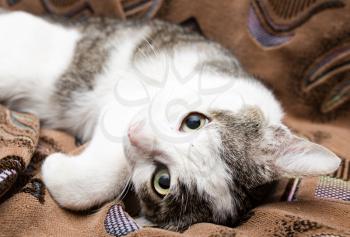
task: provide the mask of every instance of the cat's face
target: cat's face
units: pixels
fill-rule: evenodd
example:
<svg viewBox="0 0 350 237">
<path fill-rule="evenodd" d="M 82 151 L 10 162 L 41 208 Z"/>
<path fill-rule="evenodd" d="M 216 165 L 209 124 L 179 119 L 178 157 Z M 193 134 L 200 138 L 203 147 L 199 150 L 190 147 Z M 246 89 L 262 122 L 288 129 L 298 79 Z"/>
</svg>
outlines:
<svg viewBox="0 0 350 237">
<path fill-rule="evenodd" d="M 320 146 L 296 137 L 280 122 L 282 114 L 276 102 L 271 103 L 271 108 L 265 108 L 262 104 L 234 106 L 227 102 L 234 99 L 229 92 L 221 102 L 213 107 L 212 101 L 202 101 L 202 105 L 195 110 L 189 108 L 173 109 L 177 112 L 165 119 L 160 111 L 154 114 L 150 113 L 137 119 L 130 124 L 127 139 L 125 143 L 125 151 L 133 170 L 132 180 L 140 200 L 143 212 L 148 219 L 162 227 L 177 230 L 181 230 L 194 223 L 203 222 L 211 222 L 221 224 L 232 225 L 251 207 L 256 199 L 255 188 L 284 176 L 309 175 L 316 175 L 332 172 L 339 166 L 339 160 L 334 154 Z"/>
</svg>

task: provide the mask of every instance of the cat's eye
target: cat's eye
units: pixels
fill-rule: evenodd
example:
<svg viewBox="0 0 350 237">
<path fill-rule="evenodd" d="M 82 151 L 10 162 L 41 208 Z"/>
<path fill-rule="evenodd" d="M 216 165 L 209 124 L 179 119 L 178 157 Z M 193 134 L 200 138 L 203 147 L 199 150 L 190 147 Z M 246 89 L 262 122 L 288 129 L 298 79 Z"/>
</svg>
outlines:
<svg viewBox="0 0 350 237">
<path fill-rule="evenodd" d="M 162 169 L 157 170 L 153 177 L 153 179 L 152 184 L 154 189 L 157 194 L 163 197 L 165 196 L 169 193 L 170 189 L 170 181 L 171 181 L 169 172 L 168 171 L 166 168 L 162 168 Z"/>
<path fill-rule="evenodd" d="M 201 128 L 205 126 L 209 121 L 208 117 L 200 113 L 194 112 L 195 113 L 191 113 L 184 118 L 181 125 L 180 130 L 185 132 L 189 132 L 200 129 Z"/>
</svg>

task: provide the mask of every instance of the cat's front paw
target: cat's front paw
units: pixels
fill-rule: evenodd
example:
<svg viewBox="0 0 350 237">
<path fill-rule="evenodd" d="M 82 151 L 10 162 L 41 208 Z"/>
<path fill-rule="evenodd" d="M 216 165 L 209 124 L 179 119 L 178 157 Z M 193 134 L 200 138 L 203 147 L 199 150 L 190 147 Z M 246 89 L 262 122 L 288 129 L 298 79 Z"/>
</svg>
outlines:
<svg viewBox="0 0 350 237">
<path fill-rule="evenodd" d="M 60 153 L 55 153 L 50 155 L 49 155 L 44 162 L 42 166 L 42 173 L 46 186 L 51 187 L 53 187 L 60 186 L 65 179 L 67 173 L 69 173 L 69 165 L 68 167 L 66 163 L 67 163 L 66 159 L 72 159 L 68 157 L 67 156 L 67 155 Z"/>
<path fill-rule="evenodd" d="M 85 207 L 80 204 L 84 200 L 79 200 L 75 197 L 75 193 L 79 191 L 75 184 L 75 180 L 79 178 L 78 174 L 74 160 L 74 157 L 70 157 L 64 154 L 60 153 L 54 153 L 46 158 L 46 159 L 42 166 L 42 172 L 43 180 L 50 193 L 57 202 L 63 207 L 71 209 L 80 209 Z"/>
<path fill-rule="evenodd" d="M 67 159 L 73 159 L 66 156 L 68 155 L 60 153 L 54 153 L 46 158 L 42 166 L 41 170 L 44 182 L 51 194 L 59 203 L 64 205 L 64 196 L 67 191 L 67 187 L 71 179 L 70 177 L 72 172 L 71 161 Z"/>
<path fill-rule="evenodd" d="M 47 157 L 42 167 L 42 174 L 44 183 L 52 196 L 62 207 L 73 210 L 84 210 L 94 205 L 99 204 L 106 194 L 105 192 L 100 192 L 99 189 L 91 187 L 91 182 L 95 180 L 93 171 L 96 169 L 95 163 L 90 166 L 82 161 L 88 159 L 82 156 L 76 157 L 70 157 L 61 153 L 56 153 Z M 100 186 L 102 182 L 97 184 Z"/>
</svg>

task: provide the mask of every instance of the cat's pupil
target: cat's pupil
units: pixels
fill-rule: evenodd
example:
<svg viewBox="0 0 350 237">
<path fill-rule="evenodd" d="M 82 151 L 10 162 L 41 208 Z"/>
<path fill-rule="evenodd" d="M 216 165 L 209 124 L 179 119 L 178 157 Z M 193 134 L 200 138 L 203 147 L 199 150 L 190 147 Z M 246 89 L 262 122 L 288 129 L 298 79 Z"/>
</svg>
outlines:
<svg viewBox="0 0 350 237">
<path fill-rule="evenodd" d="M 169 189 L 170 185 L 170 179 L 169 175 L 168 175 L 165 174 L 161 176 L 158 181 L 159 186 L 163 189 Z"/>
<path fill-rule="evenodd" d="M 186 123 L 187 127 L 191 129 L 198 129 L 196 128 L 200 127 L 201 123 L 201 119 L 199 115 L 192 115 L 187 118 Z"/>
</svg>

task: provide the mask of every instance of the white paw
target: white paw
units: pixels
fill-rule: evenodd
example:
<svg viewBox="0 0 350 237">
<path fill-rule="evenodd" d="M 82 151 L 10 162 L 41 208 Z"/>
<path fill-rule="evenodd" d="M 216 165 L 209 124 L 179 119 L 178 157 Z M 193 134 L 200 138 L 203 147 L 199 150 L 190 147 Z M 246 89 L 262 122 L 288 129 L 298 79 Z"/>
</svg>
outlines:
<svg viewBox="0 0 350 237">
<path fill-rule="evenodd" d="M 91 175 L 96 168 L 95 166 L 90 167 L 85 165 L 83 161 L 87 159 L 84 157 L 70 157 L 64 154 L 56 153 L 47 157 L 42 167 L 42 174 L 44 183 L 52 196 L 62 207 L 73 210 L 84 210 L 89 208 L 96 204 L 99 204 L 100 199 L 99 195 L 105 195 L 105 192 L 94 192 L 95 190 L 91 186 L 91 181 L 93 178 Z"/>
<path fill-rule="evenodd" d="M 69 191 L 70 181 L 71 183 L 73 169 L 74 167 L 72 158 L 69 157 L 64 154 L 58 153 L 54 153 L 46 158 L 42 166 L 41 170 L 44 182 L 51 194 L 54 198 L 60 205 L 65 206 L 66 201 L 67 197 L 66 197 Z"/>
<path fill-rule="evenodd" d="M 67 163 L 67 159 L 71 159 L 70 158 L 63 154 L 59 153 L 55 153 L 47 157 L 42 166 L 42 171 L 43 179 L 46 185 L 49 189 L 54 188 L 59 188 L 59 186 L 63 185 L 65 181 L 67 176 L 70 172 L 69 161 Z"/>
<path fill-rule="evenodd" d="M 69 165 L 67 165 L 67 163 L 66 159 L 72 159 L 61 153 L 55 153 L 50 155 L 45 159 L 45 160 L 42 166 L 42 173 L 44 181 L 48 184 L 51 185 L 57 184 L 62 182 L 62 177 L 64 180 L 65 174 L 65 173 L 69 173 Z"/>
</svg>

